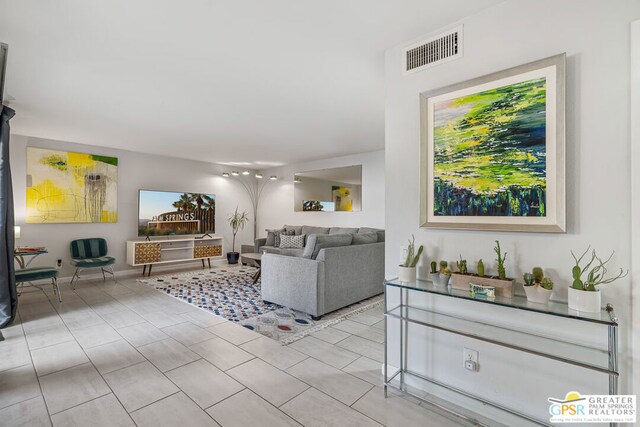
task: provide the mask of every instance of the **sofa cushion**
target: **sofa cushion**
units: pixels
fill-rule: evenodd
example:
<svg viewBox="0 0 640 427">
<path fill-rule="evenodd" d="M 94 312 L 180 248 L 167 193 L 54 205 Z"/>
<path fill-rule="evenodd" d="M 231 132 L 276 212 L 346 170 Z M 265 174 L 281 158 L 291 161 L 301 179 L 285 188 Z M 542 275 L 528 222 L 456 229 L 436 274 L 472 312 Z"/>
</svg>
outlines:
<svg viewBox="0 0 640 427">
<path fill-rule="evenodd" d="M 303 225 L 301 230 L 301 234 L 305 234 L 305 235 L 309 236 L 312 234 L 329 234 L 329 232 L 330 228 L 326 227 L 319 227 Z"/>
<path fill-rule="evenodd" d="M 353 234 L 352 246 L 353 245 L 368 244 L 373 243 L 377 243 L 378 241 L 378 234 L 375 232 L 370 232 L 372 233 Z"/>
<path fill-rule="evenodd" d="M 104 257 L 81 259 L 72 259 L 71 262 L 72 265 L 78 267 L 89 267 L 87 268 L 96 267 L 102 267 L 111 265 L 115 263 L 115 258 L 108 256 L 102 256 Z"/>
<path fill-rule="evenodd" d="M 283 228 L 283 230 L 288 230 L 286 231 L 292 230 L 294 231 L 294 235 L 299 235 L 303 234 L 302 231 L 302 226 L 296 226 L 288 225 L 284 225 Z"/>
<path fill-rule="evenodd" d="M 284 248 L 280 248 L 280 255 L 296 257 L 302 257 L 304 250 L 304 249 Z"/>
<path fill-rule="evenodd" d="M 277 247 L 275 247 L 271 245 L 267 245 L 260 247 L 260 252 L 263 253 L 279 254 L 281 253 L 281 249 Z"/>
<path fill-rule="evenodd" d="M 321 249 L 332 247 L 347 246 L 351 245 L 353 234 L 336 234 L 332 235 L 318 234 L 313 234 L 307 237 L 307 245 L 306 245 L 302 256 L 305 258 L 316 259 Z"/>
<path fill-rule="evenodd" d="M 284 248 L 303 249 L 305 245 L 305 234 L 299 235 L 292 235 L 280 234 L 280 248 Z"/>
<path fill-rule="evenodd" d="M 267 235 L 265 246 L 275 246 L 275 238 L 276 234 L 278 234 L 284 230 L 281 229 L 266 229 Z"/>
<path fill-rule="evenodd" d="M 358 230 L 358 234 L 364 234 L 374 232 L 376 232 L 378 236 L 378 242 L 384 242 L 385 240 L 385 231 L 384 229 L 380 229 L 367 227 L 363 227 Z"/>
<path fill-rule="evenodd" d="M 329 231 L 330 236 L 331 235 L 336 234 L 354 234 L 358 232 L 358 228 L 344 227 L 331 227 Z"/>
</svg>

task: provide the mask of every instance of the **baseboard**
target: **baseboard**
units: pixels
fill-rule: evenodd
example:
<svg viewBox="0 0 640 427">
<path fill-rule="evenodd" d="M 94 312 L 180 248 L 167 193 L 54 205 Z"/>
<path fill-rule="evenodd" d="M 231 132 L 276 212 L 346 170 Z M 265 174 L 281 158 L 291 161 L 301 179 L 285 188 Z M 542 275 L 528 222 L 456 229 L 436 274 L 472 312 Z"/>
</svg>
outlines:
<svg viewBox="0 0 640 427">
<path fill-rule="evenodd" d="M 190 262 L 153 266 L 153 273 L 172 272 L 184 270 L 187 271 L 203 267 L 200 261 L 195 262 Z M 142 277 L 142 268 L 131 268 L 124 270 L 118 270 L 114 271 L 115 278 L 127 278 L 137 276 Z M 86 270 L 87 274 L 81 274 L 80 281 L 85 280 L 98 280 L 103 278 L 102 274 L 98 267 L 94 269 Z M 58 283 L 68 284 L 71 282 L 72 276 L 58 277 Z M 212 267 L 219 267 L 221 264 L 226 266 L 226 260 L 212 260 Z M 50 280 L 46 279 L 44 280 L 34 281 L 33 284 L 41 285 L 50 284 Z M 107 274 L 106 280 L 111 280 L 110 275 Z"/>
</svg>

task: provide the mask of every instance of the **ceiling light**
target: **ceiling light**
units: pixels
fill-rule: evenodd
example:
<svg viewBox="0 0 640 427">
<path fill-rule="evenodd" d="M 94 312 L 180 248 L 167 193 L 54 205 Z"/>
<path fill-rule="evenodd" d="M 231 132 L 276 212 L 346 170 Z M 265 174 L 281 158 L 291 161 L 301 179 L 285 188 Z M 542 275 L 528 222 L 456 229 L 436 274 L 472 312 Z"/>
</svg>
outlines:
<svg viewBox="0 0 640 427">
<path fill-rule="evenodd" d="M 236 171 L 233 171 L 230 173 L 234 176 L 238 176 L 239 174 L 240 173 Z"/>
<path fill-rule="evenodd" d="M 268 178 L 273 181 L 273 180 L 277 180 L 277 176 L 273 175 Z"/>
<path fill-rule="evenodd" d="M 246 170 L 242 172 L 242 175 L 250 175 L 250 172 L 247 170 Z"/>
<path fill-rule="evenodd" d="M 296 177 L 295 179 L 294 177 L 294 183 L 298 183 L 302 182 L 302 180 Z"/>
<path fill-rule="evenodd" d="M 260 173 L 256 173 L 255 176 L 255 178 L 260 179 L 264 178 L 262 177 L 264 176 Z"/>
<path fill-rule="evenodd" d="M 222 172 L 222 177 L 226 177 L 225 178 L 229 177 L 229 173 L 228 172 L 224 172 L 223 174 Z"/>
</svg>

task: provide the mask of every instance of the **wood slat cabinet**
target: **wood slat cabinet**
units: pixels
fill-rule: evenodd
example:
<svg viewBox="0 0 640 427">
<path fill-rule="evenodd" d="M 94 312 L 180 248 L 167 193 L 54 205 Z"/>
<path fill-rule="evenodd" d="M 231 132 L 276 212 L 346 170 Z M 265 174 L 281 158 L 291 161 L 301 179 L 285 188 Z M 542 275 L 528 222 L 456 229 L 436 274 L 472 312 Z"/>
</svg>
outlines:
<svg viewBox="0 0 640 427">
<path fill-rule="evenodd" d="M 202 260 L 204 266 L 204 260 L 218 259 L 223 257 L 223 239 L 219 236 L 212 236 L 199 239 L 193 238 L 185 238 L 165 239 L 148 241 L 138 240 L 127 241 L 127 263 L 131 266 L 144 266 L 146 271 L 146 267 L 149 266 L 149 274 L 153 265 L 183 262 L 187 262 L 197 260 Z"/>
</svg>

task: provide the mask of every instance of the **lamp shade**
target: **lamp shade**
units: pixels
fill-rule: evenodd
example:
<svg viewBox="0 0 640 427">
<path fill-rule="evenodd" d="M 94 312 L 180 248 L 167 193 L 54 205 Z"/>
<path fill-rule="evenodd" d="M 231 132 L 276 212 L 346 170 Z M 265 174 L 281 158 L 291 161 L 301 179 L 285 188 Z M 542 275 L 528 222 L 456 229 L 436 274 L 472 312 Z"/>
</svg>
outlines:
<svg viewBox="0 0 640 427">
<path fill-rule="evenodd" d="M 14 226 L 14 235 L 15 239 L 19 239 L 21 234 L 21 230 L 20 226 Z"/>
</svg>

